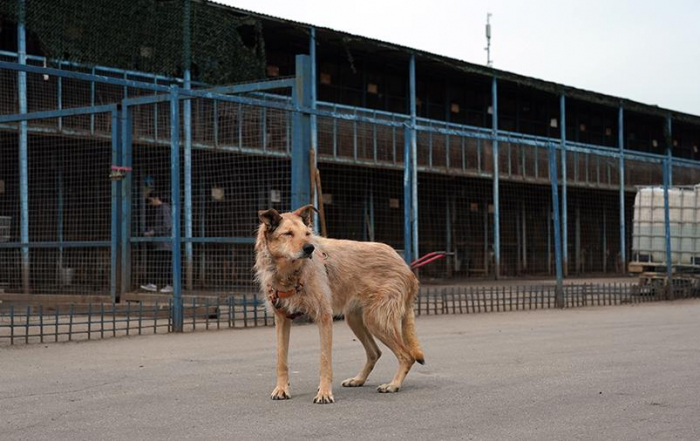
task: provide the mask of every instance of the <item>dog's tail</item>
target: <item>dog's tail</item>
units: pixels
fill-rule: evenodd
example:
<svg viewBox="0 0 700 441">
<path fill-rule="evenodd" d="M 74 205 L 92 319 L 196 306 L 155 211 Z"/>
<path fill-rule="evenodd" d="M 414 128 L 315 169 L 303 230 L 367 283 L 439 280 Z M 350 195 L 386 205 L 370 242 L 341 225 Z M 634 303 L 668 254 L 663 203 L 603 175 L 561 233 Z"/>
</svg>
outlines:
<svg viewBox="0 0 700 441">
<path fill-rule="evenodd" d="M 410 354 L 416 361 L 422 365 L 425 364 L 424 355 L 417 338 L 415 330 L 415 315 L 413 307 L 414 300 L 418 292 L 418 282 L 414 275 L 410 289 L 410 293 L 406 298 L 406 309 L 402 324 L 402 332 L 404 341 Z"/>
</svg>

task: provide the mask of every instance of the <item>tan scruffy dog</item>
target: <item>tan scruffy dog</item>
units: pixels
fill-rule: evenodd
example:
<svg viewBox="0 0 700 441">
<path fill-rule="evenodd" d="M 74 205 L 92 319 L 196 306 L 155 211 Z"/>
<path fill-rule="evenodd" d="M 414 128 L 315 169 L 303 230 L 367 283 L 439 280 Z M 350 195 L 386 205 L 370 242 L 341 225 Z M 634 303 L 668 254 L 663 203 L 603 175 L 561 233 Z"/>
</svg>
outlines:
<svg viewBox="0 0 700 441">
<path fill-rule="evenodd" d="M 418 280 L 395 250 L 387 245 L 378 243 L 328 239 L 314 235 L 311 225 L 312 206 L 308 205 L 290 213 L 279 214 L 274 208 L 258 212 L 261 223 L 257 234 L 255 271 L 261 290 L 274 314 L 277 339 L 277 384 L 272 393 L 272 400 L 290 399 L 287 357 L 292 318 L 299 314 L 307 314 L 318 325 L 321 339 L 320 382 L 314 403 L 334 403 L 332 388 L 332 328 L 334 315 L 344 314 L 346 321 L 366 350 L 367 360 L 361 371 L 354 377 L 342 382 L 345 387 L 363 386 L 381 354 L 373 336 L 392 350 L 398 359 L 399 367 L 392 381 L 377 388 L 382 393 L 397 392 L 414 362 L 424 363 L 424 357 L 415 333 L 413 303 L 418 290 Z"/>
</svg>

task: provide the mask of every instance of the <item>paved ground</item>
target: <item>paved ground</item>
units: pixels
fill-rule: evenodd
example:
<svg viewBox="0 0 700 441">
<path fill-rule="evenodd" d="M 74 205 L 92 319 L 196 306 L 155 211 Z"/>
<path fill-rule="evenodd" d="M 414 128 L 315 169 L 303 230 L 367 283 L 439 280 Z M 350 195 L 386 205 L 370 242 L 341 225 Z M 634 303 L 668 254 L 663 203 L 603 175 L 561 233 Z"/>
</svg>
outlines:
<svg viewBox="0 0 700 441">
<path fill-rule="evenodd" d="M 92 342 L 23 346 L 0 349 L 0 436 L 3 440 L 186 439 L 375 439 L 576 440 L 700 439 L 700 300 L 627 306 L 419 318 L 417 325 L 428 363 L 413 370 L 400 394 L 380 395 L 373 388 L 390 377 L 396 364 L 387 350 L 365 388 L 347 389 L 338 386 L 343 379 L 355 374 L 363 356 L 361 347 L 343 323 L 337 323 L 335 338 L 335 405 L 312 405 L 318 369 L 318 335 L 314 326 L 295 326 L 292 331 L 292 401 L 276 402 L 268 398 L 274 382 L 274 332 L 271 328 L 135 337 Z"/>
</svg>

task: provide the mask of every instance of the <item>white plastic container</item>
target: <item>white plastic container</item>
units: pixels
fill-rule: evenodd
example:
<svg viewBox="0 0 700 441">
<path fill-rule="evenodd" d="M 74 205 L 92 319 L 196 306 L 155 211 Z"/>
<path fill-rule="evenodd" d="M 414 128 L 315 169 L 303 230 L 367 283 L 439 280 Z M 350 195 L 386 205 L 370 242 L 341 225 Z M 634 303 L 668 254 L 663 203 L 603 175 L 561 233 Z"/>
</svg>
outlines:
<svg viewBox="0 0 700 441">
<path fill-rule="evenodd" d="M 633 219 L 632 244 L 632 260 L 638 262 L 645 262 L 666 263 L 666 250 L 664 204 L 664 194 L 663 187 L 645 187 L 639 188 L 635 198 Z M 669 188 L 669 210 L 671 245 L 671 259 L 673 265 L 700 265 L 700 229 L 698 225 L 700 221 L 700 185 L 693 187 L 679 187 Z"/>
</svg>

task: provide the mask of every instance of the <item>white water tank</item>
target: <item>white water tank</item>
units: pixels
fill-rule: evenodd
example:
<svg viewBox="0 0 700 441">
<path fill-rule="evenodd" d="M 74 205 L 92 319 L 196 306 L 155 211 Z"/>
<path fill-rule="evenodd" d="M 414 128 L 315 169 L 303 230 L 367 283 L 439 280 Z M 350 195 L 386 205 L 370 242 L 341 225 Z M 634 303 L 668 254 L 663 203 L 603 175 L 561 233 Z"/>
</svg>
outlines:
<svg viewBox="0 0 700 441">
<path fill-rule="evenodd" d="M 632 240 L 632 261 L 666 263 L 665 221 L 664 208 L 664 194 L 663 187 L 644 187 L 638 189 L 635 199 L 634 206 Z M 671 246 L 671 260 L 674 265 L 700 265 L 700 229 L 697 225 L 700 221 L 700 185 L 693 187 L 677 187 L 669 188 L 669 211 Z"/>
</svg>

